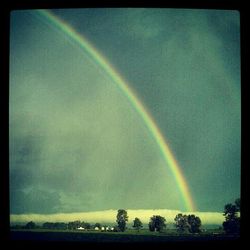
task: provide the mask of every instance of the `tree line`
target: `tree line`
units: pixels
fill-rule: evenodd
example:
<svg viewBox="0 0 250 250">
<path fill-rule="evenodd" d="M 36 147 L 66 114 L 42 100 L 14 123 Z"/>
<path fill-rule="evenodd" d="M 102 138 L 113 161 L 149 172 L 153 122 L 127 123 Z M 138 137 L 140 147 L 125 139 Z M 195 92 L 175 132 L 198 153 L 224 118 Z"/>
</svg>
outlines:
<svg viewBox="0 0 250 250">
<path fill-rule="evenodd" d="M 234 204 L 230 203 L 225 205 L 223 214 L 225 218 L 225 220 L 222 225 L 225 233 L 230 234 L 239 234 L 240 230 L 240 199 L 236 199 Z M 193 214 L 187 215 L 180 213 L 175 216 L 174 220 L 174 224 L 178 233 L 200 233 L 202 224 L 201 219 L 197 216 Z M 88 230 L 92 229 L 106 231 L 110 231 L 108 225 L 101 225 L 100 223 L 96 223 L 92 225 L 87 222 L 76 220 L 78 221 L 67 222 L 69 223 L 59 222 L 47 222 L 43 223 L 42 228 L 45 229 L 51 229 L 76 230 L 80 228 Z M 116 217 L 116 223 L 118 224 L 112 227 L 112 231 L 117 232 L 123 232 L 128 228 L 126 227 L 128 220 L 128 212 L 124 209 L 118 209 Z M 161 232 L 166 229 L 167 225 L 166 219 L 159 215 L 153 215 L 150 219 L 148 225 L 148 229 L 153 232 Z M 133 226 L 138 232 L 143 226 L 143 225 L 140 219 L 136 217 L 133 221 Z M 38 227 L 34 222 L 30 221 L 22 228 L 29 229 L 34 229 Z"/>
<path fill-rule="evenodd" d="M 96 224 L 92 225 L 90 223 L 78 220 L 70 222 L 67 223 L 63 222 L 47 222 L 43 223 L 41 227 L 40 227 L 37 225 L 32 221 L 28 222 L 24 227 L 21 228 L 26 229 L 34 229 L 38 228 L 47 229 L 54 229 L 67 230 L 65 229 L 72 230 L 76 230 L 79 228 L 83 228 L 87 230 L 93 229 L 97 227 L 97 228 L 101 229 L 101 227 L 108 227 L 105 225 L 102 226 L 100 223 L 94 223 Z"/>
<path fill-rule="evenodd" d="M 177 229 L 177 231 L 183 233 L 189 231 L 187 232 L 194 233 L 198 233 L 200 232 L 201 222 L 200 218 L 192 214 L 193 215 L 182 215 L 181 213 L 175 216 L 175 226 Z M 160 232 L 166 229 L 167 226 L 165 218 L 159 215 L 153 215 L 150 219 L 148 226 L 149 230 L 153 232 Z M 133 227 L 137 229 L 139 231 L 140 228 L 143 227 L 142 223 L 139 218 L 135 218 L 133 222 Z M 121 232 L 124 227 L 124 225 L 121 229 Z M 124 213 L 126 213 L 125 209 L 124 211 L 123 209 Z M 125 223 L 126 222 L 122 223 L 125 224 Z"/>
</svg>

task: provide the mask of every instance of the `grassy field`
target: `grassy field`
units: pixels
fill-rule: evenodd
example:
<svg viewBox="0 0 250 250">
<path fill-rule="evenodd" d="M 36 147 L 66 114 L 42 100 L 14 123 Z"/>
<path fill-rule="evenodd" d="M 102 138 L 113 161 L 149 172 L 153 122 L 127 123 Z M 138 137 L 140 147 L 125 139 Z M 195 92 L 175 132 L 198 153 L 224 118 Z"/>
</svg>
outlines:
<svg viewBox="0 0 250 250">
<path fill-rule="evenodd" d="M 196 241 L 232 241 L 238 238 L 234 236 L 228 236 L 221 233 L 205 232 L 197 235 L 185 234 L 180 235 L 175 232 L 177 231 L 170 231 L 161 233 L 155 232 L 151 232 L 147 230 L 142 230 L 138 232 L 134 230 L 128 230 L 124 232 L 101 232 L 89 231 L 81 232 L 77 231 L 59 230 L 51 230 L 38 229 L 34 230 L 11 230 L 10 235 L 11 240 L 28 240 L 37 241 L 35 240 L 44 241 L 63 241 L 98 242 L 180 242 L 187 241 L 185 242 Z"/>
</svg>

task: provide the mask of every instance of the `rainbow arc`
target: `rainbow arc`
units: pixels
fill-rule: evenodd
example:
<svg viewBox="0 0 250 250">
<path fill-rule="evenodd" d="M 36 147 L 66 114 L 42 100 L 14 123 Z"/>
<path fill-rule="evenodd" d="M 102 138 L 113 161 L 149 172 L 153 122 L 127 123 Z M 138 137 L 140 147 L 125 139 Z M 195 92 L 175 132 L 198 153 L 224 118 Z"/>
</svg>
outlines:
<svg viewBox="0 0 250 250">
<path fill-rule="evenodd" d="M 142 104 L 138 98 L 129 86 L 130 86 L 114 68 L 102 54 L 81 34 L 80 34 L 64 21 L 48 10 L 38 10 L 35 12 L 45 19 L 54 27 L 65 34 L 75 42 L 81 48 L 89 54 L 94 60 L 112 79 L 127 98 L 134 108 L 138 113 L 145 123 L 155 140 L 158 145 L 164 159 L 167 165 L 170 169 L 175 179 L 178 186 L 184 202 L 185 207 L 187 211 L 191 212 L 195 211 L 195 206 L 187 182 L 177 161 L 166 140 L 163 136 L 152 117 Z"/>
</svg>

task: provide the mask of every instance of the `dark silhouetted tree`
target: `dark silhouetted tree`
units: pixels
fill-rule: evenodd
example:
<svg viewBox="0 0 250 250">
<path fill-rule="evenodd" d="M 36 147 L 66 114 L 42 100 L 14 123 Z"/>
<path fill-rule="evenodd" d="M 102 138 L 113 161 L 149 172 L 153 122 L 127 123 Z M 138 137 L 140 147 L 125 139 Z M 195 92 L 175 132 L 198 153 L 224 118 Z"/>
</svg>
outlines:
<svg viewBox="0 0 250 250">
<path fill-rule="evenodd" d="M 122 232 L 124 232 L 126 228 L 126 223 L 128 220 L 128 218 L 127 211 L 123 209 L 119 209 L 117 213 L 117 219 L 116 221 L 118 225 L 119 230 Z"/>
<path fill-rule="evenodd" d="M 86 229 L 91 229 L 91 224 L 86 222 L 84 222 L 83 224 L 82 222 L 82 227 Z"/>
<path fill-rule="evenodd" d="M 177 229 L 178 232 L 181 233 L 187 232 L 189 229 L 188 219 L 187 215 L 183 215 L 180 213 L 178 214 L 177 214 L 174 220 L 175 220 L 175 225 Z"/>
<path fill-rule="evenodd" d="M 149 227 L 149 230 L 153 232 L 154 230 L 155 232 L 155 229 L 154 222 L 150 220 L 149 225 L 148 223 Z"/>
<path fill-rule="evenodd" d="M 164 229 L 166 228 L 166 223 L 165 225 L 166 219 L 163 217 L 158 215 L 154 215 L 154 216 L 150 218 L 149 226 L 149 230 L 152 231 L 156 231 L 160 232 Z"/>
<path fill-rule="evenodd" d="M 73 230 L 74 230 L 80 227 L 82 224 L 78 219 L 77 221 L 69 222 L 68 225 L 68 229 Z"/>
<path fill-rule="evenodd" d="M 240 230 L 240 219 L 239 215 L 240 209 L 240 200 L 239 198 L 235 200 L 235 204 L 231 204 L 231 203 L 225 205 L 224 210 L 225 221 L 222 223 L 224 231 L 228 234 L 239 234 Z"/>
<path fill-rule="evenodd" d="M 137 229 L 138 232 L 142 226 L 143 228 L 142 223 L 140 219 L 136 217 L 133 222 L 134 222 L 133 226 L 136 230 Z"/>
<path fill-rule="evenodd" d="M 189 230 L 190 233 L 200 233 L 201 222 L 200 218 L 194 215 L 189 215 L 188 214 L 187 219 Z"/>
</svg>

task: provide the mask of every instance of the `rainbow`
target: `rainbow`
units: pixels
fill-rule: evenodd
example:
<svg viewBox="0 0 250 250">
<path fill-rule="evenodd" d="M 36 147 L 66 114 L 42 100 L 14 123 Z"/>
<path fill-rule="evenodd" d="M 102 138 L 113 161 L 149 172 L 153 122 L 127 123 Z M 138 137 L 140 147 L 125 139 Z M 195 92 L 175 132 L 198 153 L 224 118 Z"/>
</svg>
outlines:
<svg viewBox="0 0 250 250">
<path fill-rule="evenodd" d="M 81 34 L 80 34 L 64 21 L 48 10 L 36 10 L 37 14 L 48 22 L 59 31 L 63 32 L 65 34 L 81 47 L 80 48 L 87 52 L 102 69 L 107 73 L 120 89 L 139 114 L 144 121 L 159 147 L 163 157 L 165 161 L 170 168 L 179 188 L 181 194 L 187 211 L 195 211 L 195 206 L 190 193 L 187 183 L 179 165 L 172 152 L 170 148 L 153 119 L 133 92 L 129 86 L 129 85 L 107 60 L 96 48 L 92 46 L 88 40 Z"/>
</svg>

